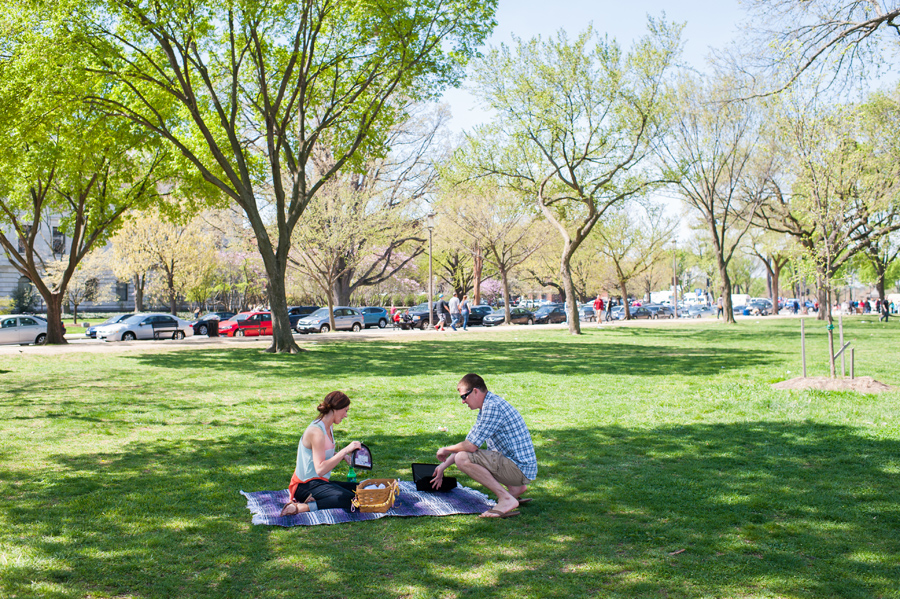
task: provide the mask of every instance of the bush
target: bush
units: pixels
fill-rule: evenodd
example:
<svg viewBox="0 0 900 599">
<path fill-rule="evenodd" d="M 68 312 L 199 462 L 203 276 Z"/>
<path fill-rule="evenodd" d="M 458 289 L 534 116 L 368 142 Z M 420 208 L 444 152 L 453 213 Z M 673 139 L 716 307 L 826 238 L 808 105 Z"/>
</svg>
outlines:
<svg viewBox="0 0 900 599">
<path fill-rule="evenodd" d="M 14 289 L 10 295 L 13 313 L 27 313 L 32 311 L 37 300 L 37 292 L 31 284 L 18 286 Z"/>
</svg>

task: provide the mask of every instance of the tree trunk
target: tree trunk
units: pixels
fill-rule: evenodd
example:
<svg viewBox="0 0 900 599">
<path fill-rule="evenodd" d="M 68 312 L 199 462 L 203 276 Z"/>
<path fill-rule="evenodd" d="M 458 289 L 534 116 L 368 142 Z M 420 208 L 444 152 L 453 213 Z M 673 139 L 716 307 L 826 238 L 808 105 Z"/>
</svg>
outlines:
<svg viewBox="0 0 900 599">
<path fill-rule="evenodd" d="M 79 304 L 75 302 L 72 302 L 73 306 L 73 325 L 77 325 L 78 320 L 77 317 L 78 311 L 78 306 Z"/>
<path fill-rule="evenodd" d="M 51 294 L 43 298 L 46 304 L 47 310 L 47 344 L 68 344 L 63 334 L 62 317 L 62 294 Z"/>
<path fill-rule="evenodd" d="M 505 324 L 512 324 L 511 318 L 510 299 L 509 294 L 508 275 L 505 269 L 501 268 L 500 271 L 501 277 L 501 281 L 504 297 L 505 319 Z"/>
<path fill-rule="evenodd" d="M 252 222 L 257 238 L 257 246 L 265 268 L 267 285 L 266 290 L 272 321 L 272 345 L 265 351 L 269 353 L 290 353 L 295 354 L 306 350 L 301 350 L 294 340 L 289 318 L 286 291 L 285 278 L 287 267 L 287 257 L 290 250 L 289 236 L 280 235 L 278 253 L 275 252 L 267 232 L 261 222 Z"/>
<path fill-rule="evenodd" d="M 143 303 L 144 276 L 135 274 L 133 278 L 135 302 L 135 312 L 143 312 L 144 308 Z"/>
<path fill-rule="evenodd" d="M 167 274 L 167 281 L 169 300 L 169 304 L 170 312 L 173 316 L 177 315 L 177 295 L 174 284 L 174 272 L 170 270 Z"/>
<path fill-rule="evenodd" d="M 353 272 L 351 271 L 344 272 L 346 270 L 346 262 L 343 257 L 339 257 L 335 262 L 335 272 L 342 272 L 344 273 L 333 280 L 333 298 L 337 306 L 347 306 L 351 305 L 351 283 Z"/>
<path fill-rule="evenodd" d="M 268 276 L 267 293 L 272 322 L 273 343 L 266 351 L 270 353 L 298 353 L 302 351 L 294 340 L 289 318 L 284 277 L 284 271 L 280 277 Z M 333 330 L 333 314 L 330 318 Z"/>
<path fill-rule="evenodd" d="M 578 316 L 578 309 L 576 301 L 577 295 L 576 295 L 572 278 L 570 262 L 572 254 L 575 249 L 570 242 L 567 242 L 562 256 L 560 272 L 566 297 L 566 309 L 569 333 L 575 335 L 581 335 L 580 324 Z"/>
<path fill-rule="evenodd" d="M 879 276 L 875 284 L 878 295 L 882 302 L 886 302 L 886 292 L 884 280 L 884 274 L 882 271 Z"/>
<path fill-rule="evenodd" d="M 481 297 L 480 286 L 482 281 L 483 265 L 483 258 L 480 246 L 476 246 L 473 258 L 473 268 L 474 290 L 473 288 L 474 304 L 476 306 L 481 304 Z"/>
<path fill-rule="evenodd" d="M 623 299 L 623 303 L 624 317 L 625 320 L 630 320 L 631 316 L 630 311 L 630 307 L 628 299 L 627 284 L 624 279 L 619 279 L 619 287 L 621 291 Z"/>
<path fill-rule="evenodd" d="M 780 296 L 780 272 L 782 267 L 776 258 L 773 262 L 771 272 L 771 279 L 772 283 L 771 288 L 771 300 L 773 304 L 773 314 L 775 315 L 779 314 L 779 309 L 778 300 Z"/>
<path fill-rule="evenodd" d="M 819 309 L 817 315 L 817 320 L 827 320 L 826 313 L 830 315 L 830 306 L 828 306 L 828 291 L 826 286 L 817 281 L 817 289 L 816 294 L 819 305 Z"/>
<path fill-rule="evenodd" d="M 724 261 L 720 255 L 718 260 L 719 266 L 719 273 L 722 280 L 723 315 L 723 322 L 733 324 L 737 323 L 734 317 L 731 290 L 731 281 Z"/>
</svg>

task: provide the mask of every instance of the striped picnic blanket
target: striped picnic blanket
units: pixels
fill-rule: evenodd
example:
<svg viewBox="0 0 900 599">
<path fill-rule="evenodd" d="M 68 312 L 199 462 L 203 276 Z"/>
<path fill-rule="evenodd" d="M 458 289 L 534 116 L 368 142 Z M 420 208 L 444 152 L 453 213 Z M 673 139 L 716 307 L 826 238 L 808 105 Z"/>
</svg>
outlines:
<svg viewBox="0 0 900 599">
<path fill-rule="evenodd" d="M 496 503 L 483 493 L 461 485 L 447 493 L 418 492 L 413 482 L 399 481 L 400 493 L 393 507 L 385 513 L 370 513 L 352 512 L 341 509 L 328 509 L 282 517 L 278 515 L 288 499 L 288 490 L 252 492 L 254 493 L 240 492 L 247 500 L 247 509 L 252 513 L 252 525 L 273 525 L 286 527 L 341 523 L 377 519 L 388 516 L 412 517 L 417 516 L 441 516 L 457 514 L 479 514 L 491 508 Z"/>
</svg>

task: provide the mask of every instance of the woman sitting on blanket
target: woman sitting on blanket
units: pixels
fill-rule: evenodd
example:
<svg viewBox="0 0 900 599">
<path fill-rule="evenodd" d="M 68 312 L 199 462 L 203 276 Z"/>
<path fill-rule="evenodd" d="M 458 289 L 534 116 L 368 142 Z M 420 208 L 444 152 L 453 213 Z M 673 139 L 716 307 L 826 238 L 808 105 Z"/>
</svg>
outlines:
<svg viewBox="0 0 900 599">
<path fill-rule="evenodd" d="M 338 508 L 350 509 L 357 483 L 333 482 L 329 480 L 332 471 L 343 459 L 350 463 L 350 454 L 361 447 L 360 441 L 354 441 L 336 453 L 333 432 L 333 426 L 340 423 L 347 415 L 350 403 L 349 397 L 341 391 L 333 391 L 327 395 L 317 407 L 320 416 L 307 427 L 299 442 L 295 469 L 289 488 L 291 502 L 286 504 L 280 515 L 284 516 L 321 509 Z"/>
</svg>

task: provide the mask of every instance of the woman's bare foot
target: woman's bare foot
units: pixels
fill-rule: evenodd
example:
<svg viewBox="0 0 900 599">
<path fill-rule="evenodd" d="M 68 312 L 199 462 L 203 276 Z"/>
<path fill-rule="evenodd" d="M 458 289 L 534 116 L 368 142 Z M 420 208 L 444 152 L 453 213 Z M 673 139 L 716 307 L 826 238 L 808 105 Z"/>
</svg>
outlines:
<svg viewBox="0 0 900 599">
<path fill-rule="evenodd" d="M 280 514 L 280 516 L 288 516 L 306 512 L 310 511 L 309 510 L 309 505 L 304 502 L 292 502 L 285 505 Z"/>
</svg>

